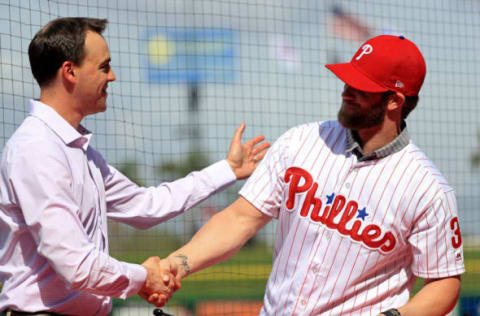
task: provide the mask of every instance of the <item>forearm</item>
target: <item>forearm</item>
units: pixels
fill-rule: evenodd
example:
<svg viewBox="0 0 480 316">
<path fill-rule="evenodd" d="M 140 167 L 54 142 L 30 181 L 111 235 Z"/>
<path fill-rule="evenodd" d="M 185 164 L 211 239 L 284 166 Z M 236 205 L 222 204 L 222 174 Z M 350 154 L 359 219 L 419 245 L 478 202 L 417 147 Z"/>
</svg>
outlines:
<svg viewBox="0 0 480 316">
<path fill-rule="evenodd" d="M 441 279 L 435 279 L 429 280 L 419 292 L 405 305 L 398 308 L 398 309 L 402 316 L 417 316 L 415 315 L 430 316 L 445 315 L 454 308 L 459 296 L 461 284 L 460 276 L 453 277 L 449 277 Z"/>
<path fill-rule="evenodd" d="M 106 192 L 108 217 L 114 220 L 118 221 L 143 229 L 148 228 L 163 222 L 180 214 L 201 202 L 215 193 L 227 187 L 235 182 L 235 176 L 231 169 L 226 161 L 221 161 L 199 171 L 195 171 L 185 177 L 169 183 L 163 183 L 156 187 L 143 188 L 137 186 L 116 170 L 112 168 L 112 175 L 106 182 Z"/>
<path fill-rule="evenodd" d="M 183 247 L 171 254 L 168 258 L 174 258 L 180 265 L 180 269 L 179 273 L 182 277 L 217 263 L 225 261 L 238 251 L 241 247 L 255 232 L 246 228 L 240 223 L 231 226 L 227 223 L 232 223 L 236 221 L 229 212 L 221 212 L 212 217 L 194 236 L 190 242 Z"/>
<path fill-rule="evenodd" d="M 145 280 L 146 272 L 141 266 L 119 261 L 100 250 L 101 246 L 91 241 L 95 238 L 94 234 L 89 235 L 78 218 L 76 212 L 76 205 L 64 199 L 62 205 L 51 201 L 39 204 L 36 208 L 41 216 L 35 217 L 24 211 L 30 234 L 34 242 L 32 252 L 37 251 L 40 260 L 46 259 L 59 278 L 71 289 L 98 295 L 125 298 L 138 292 Z M 35 209 L 33 205 L 28 205 L 28 209 Z"/>
<path fill-rule="evenodd" d="M 182 278 L 192 273 L 228 259 L 234 254 L 260 229 L 271 219 L 262 214 L 243 198 L 240 198 L 226 209 L 212 217 L 193 237 L 190 242 L 183 247 L 171 254 L 169 258 L 173 259 L 180 265 L 179 274 Z"/>
<path fill-rule="evenodd" d="M 65 281 L 71 289 L 98 295 L 117 297 L 125 299 L 130 296 L 136 294 L 140 289 L 145 281 L 146 275 L 146 270 L 139 265 L 121 262 L 105 254 L 96 252 L 88 255 L 82 261 L 80 255 L 76 258 L 67 254 L 61 257 L 63 258 L 55 257 L 50 263 L 60 278 Z M 49 260 L 54 256 L 48 256 Z"/>
</svg>

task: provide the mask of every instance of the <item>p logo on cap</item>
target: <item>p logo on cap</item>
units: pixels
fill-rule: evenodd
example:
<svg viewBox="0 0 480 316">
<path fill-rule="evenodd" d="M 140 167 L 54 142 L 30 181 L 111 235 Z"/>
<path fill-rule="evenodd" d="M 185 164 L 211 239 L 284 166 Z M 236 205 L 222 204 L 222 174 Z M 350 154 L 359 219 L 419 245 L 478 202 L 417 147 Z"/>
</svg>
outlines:
<svg viewBox="0 0 480 316">
<path fill-rule="evenodd" d="M 418 47 L 412 42 L 402 36 L 380 35 L 369 40 L 362 45 L 349 63 L 333 64 L 326 65 L 327 68 L 348 85 L 359 90 L 367 92 L 376 92 L 395 91 L 400 92 L 408 96 L 414 96 L 418 95 L 424 80 L 426 73 L 426 66 L 425 61 Z"/>
<path fill-rule="evenodd" d="M 366 44 L 361 47 L 362 52 L 354 59 L 358 60 L 361 59 L 363 55 L 367 55 L 373 52 L 373 48 L 370 44 Z"/>
</svg>

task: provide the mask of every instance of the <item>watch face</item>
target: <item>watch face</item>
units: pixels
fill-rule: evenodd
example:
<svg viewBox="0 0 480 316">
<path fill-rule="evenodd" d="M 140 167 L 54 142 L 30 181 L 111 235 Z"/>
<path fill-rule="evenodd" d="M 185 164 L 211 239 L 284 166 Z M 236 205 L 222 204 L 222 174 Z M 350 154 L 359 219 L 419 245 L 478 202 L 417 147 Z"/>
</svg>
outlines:
<svg viewBox="0 0 480 316">
<path fill-rule="evenodd" d="M 381 313 L 384 315 L 387 316 L 401 316 L 400 312 L 395 308 L 387 310 Z"/>
</svg>

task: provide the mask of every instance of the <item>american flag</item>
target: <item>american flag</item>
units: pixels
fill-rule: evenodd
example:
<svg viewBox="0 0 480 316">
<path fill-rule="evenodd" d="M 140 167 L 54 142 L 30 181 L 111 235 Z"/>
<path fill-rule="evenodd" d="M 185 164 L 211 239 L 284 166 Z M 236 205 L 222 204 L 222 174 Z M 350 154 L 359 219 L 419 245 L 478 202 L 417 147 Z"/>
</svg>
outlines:
<svg viewBox="0 0 480 316">
<path fill-rule="evenodd" d="M 362 42 L 368 39 L 372 36 L 372 32 L 370 26 L 363 21 L 353 15 L 349 13 L 344 11 L 340 6 L 334 6 L 331 8 L 332 16 L 328 24 L 329 32 L 345 40 L 356 41 Z"/>
</svg>

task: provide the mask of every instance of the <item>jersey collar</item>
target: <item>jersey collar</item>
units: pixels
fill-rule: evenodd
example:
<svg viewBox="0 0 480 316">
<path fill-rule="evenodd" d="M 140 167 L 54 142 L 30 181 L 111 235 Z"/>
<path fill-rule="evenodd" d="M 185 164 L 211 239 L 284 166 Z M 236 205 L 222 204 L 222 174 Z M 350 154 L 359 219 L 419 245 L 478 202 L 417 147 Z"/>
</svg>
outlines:
<svg viewBox="0 0 480 316">
<path fill-rule="evenodd" d="M 355 132 L 347 129 L 346 136 L 346 151 L 352 153 L 356 155 L 359 161 L 365 161 L 383 158 L 395 153 L 401 150 L 409 144 L 410 140 L 405 120 L 403 121 L 401 127 L 401 132 L 393 141 L 369 154 L 365 155 L 362 148 L 357 140 L 357 136 Z"/>
</svg>

